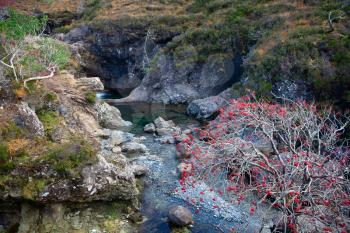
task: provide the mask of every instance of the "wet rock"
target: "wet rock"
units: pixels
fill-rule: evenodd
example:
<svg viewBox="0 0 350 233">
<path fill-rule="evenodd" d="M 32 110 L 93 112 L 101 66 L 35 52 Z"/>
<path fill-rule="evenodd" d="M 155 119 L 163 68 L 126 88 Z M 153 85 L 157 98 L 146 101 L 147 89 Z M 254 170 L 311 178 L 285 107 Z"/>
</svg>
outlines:
<svg viewBox="0 0 350 233">
<path fill-rule="evenodd" d="M 37 116 L 34 110 L 31 109 L 26 102 L 21 102 L 21 103 L 17 105 L 18 109 L 18 114 L 15 118 L 14 121 L 18 127 L 25 128 L 33 135 L 38 136 L 43 136 L 45 135 L 44 128 L 42 123 Z"/>
<path fill-rule="evenodd" d="M 154 124 L 152 123 L 150 123 L 144 126 L 144 132 L 149 133 L 154 133 L 156 129 Z"/>
<path fill-rule="evenodd" d="M 77 81 L 76 85 L 78 88 L 79 89 L 83 91 L 102 91 L 104 90 L 104 86 L 100 79 L 101 78 L 95 77 L 84 77 L 86 78 L 81 78 L 77 79 Z"/>
<path fill-rule="evenodd" d="M 178 226 L 185 226 L 189 225 L 193 223 L 193 217 L 191 211 L 186 208 L 182 206 L 176 206 L 171 209 L 170 208 L 169 215 L 168 215 L 170 223 L 171 223 Z"/>
<path fill-rule="evenodd" d="M 131 128 L 132 124 L 131 122 L 127 121 L 125 121 L 122 119 L 120 111 L 117 108 L 110 105 L 106 103 L 101 103 L 103 104 L 96 104 L 95 108 L 98 114 L 99 121 L 102 126 L 111 129 L 117 129 L 126 130 Z"/>
</svg>

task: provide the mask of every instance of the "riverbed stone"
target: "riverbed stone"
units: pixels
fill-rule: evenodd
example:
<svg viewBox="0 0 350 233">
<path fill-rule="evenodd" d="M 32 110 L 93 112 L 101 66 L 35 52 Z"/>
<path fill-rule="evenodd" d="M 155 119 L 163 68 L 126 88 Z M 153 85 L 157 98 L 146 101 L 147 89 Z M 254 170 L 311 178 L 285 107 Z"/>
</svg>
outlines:
<svg viewBox="0 0 350 233">
<path fill-rule="evenodd" d="M 139 143 L 133 142 L 129 142 L 122 146 L 122 152 L 124 152 L 128 154 L 132 154 L 139 153 L 141 154 L 146 152 L 147 151 L 147 147 L 144 145 Z"/>
<path fill-rule="evenodd" d="M 169 222 L 175 225 L 180 226 L 185 226 L 189 225 L 193 223 L 193 217 L 191 211 L 186 208 L 182 206 L 176 206 L 170 209 L 168 217 L 169 217 Z"/>
<path fill-rule="evenodd" d="M 159 117 L 155 119 L 154 122 L 155 126 L 157 129 L 160 128 L 169 128 L 174 127 L 176 126 L 174 122 L 170 120 L 168 121 L 165 120 L 161 117 Z"/>
<path fill-rule="evenodd" d="M 126 130 L 130 129 L 132 125 L 132 123 L 128 121 L 124 121 L 121 116 L 119 109 L 106 103 L 101 103 L 103 104 L 96 104 L 95 108 L 98 114 L 98 116 L 100 123 L 103 127 L 111 129 Z"/>
<path fill-rule="evenodd" d="M 177 145 L 176 155 L 180 158 L 190 158 L 191 156 L 191 150 L 189 149 L 187 144 L 183 142 L 182 142 L 178 144 Z"/>
<path fill-rule="evenodd" d="M 147 133 L 154 133 L 156 129 L 154 123 L 150 123 L 144 126 L 144 131 Z"/>
</svg>

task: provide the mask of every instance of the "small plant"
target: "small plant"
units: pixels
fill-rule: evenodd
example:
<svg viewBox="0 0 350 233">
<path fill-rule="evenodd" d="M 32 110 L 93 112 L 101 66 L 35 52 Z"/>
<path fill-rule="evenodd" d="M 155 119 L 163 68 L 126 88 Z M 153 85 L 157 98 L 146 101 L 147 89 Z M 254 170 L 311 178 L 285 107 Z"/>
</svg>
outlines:
<svg viewBox="0 0 350 233">
<path fill-rule="evenodd" d="M 43 124 L 44 126 L 45 134 L 48 136 L 50 136 L 54 129 L 59 125 L 60 121 L 59 115 L 58 112 L 50 110 L 42 109 L 37 112 L 37 115 L 39 119 Z"/>
<path fill-rule="evenodd" d="M 86 101 L 90 104 L 95 104 L 96 102 L 96 93 L 92 91 L 89 91 L 85 93 L 85 97 Z"/>
</svg>

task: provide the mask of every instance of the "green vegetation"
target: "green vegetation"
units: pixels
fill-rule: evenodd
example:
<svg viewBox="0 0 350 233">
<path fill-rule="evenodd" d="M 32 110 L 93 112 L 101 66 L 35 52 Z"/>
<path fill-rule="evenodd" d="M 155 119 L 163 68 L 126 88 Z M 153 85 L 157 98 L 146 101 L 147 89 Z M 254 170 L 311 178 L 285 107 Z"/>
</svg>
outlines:
<svg viewBox="0 0 350 233">
<path fill-rule="evenodd" d="M 16 61 L 17 65 L 17 69 L 21 70 L 21 75 L 26 78 L 35 76 L 44 72 L 51 68 L 58 69 L 62 69 L 69 63 L 71 55 L 69 48 L 66 44 L 50 38 L 42 37 L 27 37 L 22 48 L 22 53 L 17 57 Z"/>
<path fill-rule="evenodd" d="M 37 111 L 37 115 L 40 121 L 43 123 L 45 132 L 47 136 L 50 136 L 55 128 L 59 125 L 60 121 L 59 115 L 57 111 L 55 111 L 44 109 L 40 109 L 42 110 Z"/>
<path fill-rule="evenodd" d="M 46 160 L 45 161 L 52 165 L 58 174 L 63 176 L 68 175 L 79 176 L 78 169 L 79 168 L 87 165 L 96 162 L 95 151 L 92 146 L 82 140 L 78 139 L 72 139 L 72 142 L 61 145 L 55 145 L 50 146 L 49 150 L 47 155 L 45 155 Z"/>
<path fill-rule="evenodd" d="M 8 43 L 7 44 L 11 42 L 11 40 L 19 41 L 24 39 L 27 35 L 36 35 L 45 28 L 47 20 L 46 16 L 40 19 L 35 17 L 19 13 L 12 9 L 9 9 L 9 18 L 5 20 L 0 21 L 0 31 L 5 38 Z"/>
<path fill-rule="evenodd" d="M 9 12 L 9 18 L 0 22 L 0 29 L 3 41 L 2 48 L 5 54 L 2 63 L 8 72 L 8 77 L 11 74 L 18 84 L 20 76 L 24 80 L 31 78 L 38 76 L 44 76 L 49 73 L 53 73 L 65 67 L 69 63 L 71 55 L 69 47 L 65 44 L 56 40 L 45 37 L 40 33 L 44 30 L 47 21 L 47 17 L 39 18 L 22 14 L 10 9 Z M 28 88 L 25 81 L 24 81 L 25 87 Z"/>
<path fill-rule="evenodd" d="M 89 91 L 85 93 L 85 97 L 86 101 L 90 104 L 95 104 L 96 102 L 96 93 L 92 91 Z"/>
</svg>

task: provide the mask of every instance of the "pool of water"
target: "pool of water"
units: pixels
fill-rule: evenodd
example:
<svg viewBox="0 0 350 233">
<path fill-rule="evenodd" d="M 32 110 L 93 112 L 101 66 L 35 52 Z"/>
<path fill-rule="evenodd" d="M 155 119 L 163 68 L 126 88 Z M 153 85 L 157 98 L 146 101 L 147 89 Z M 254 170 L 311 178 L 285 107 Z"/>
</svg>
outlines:
<svg viewBox="0 0 350 233">
<path fill-rule="evenodd" d="M 176 195 L 174 191 L 179 188 L 179 174 L 177 170 L 177 166 L 179 162 L 176 157 L 176 149 L 174 145 L 165 144 L 161 144 L 154 139 L 153 135 L 146 134 L 142 131 L 144 126 L 160 116 L 167 120 L 173 120 L 180 128 L 185 128 L 190 125 L 200 125 L 197 121 L 186 115 L 186 106 L 182 105 L 169 105 L 141 103 L 134 103 L 120 104 L 114 104 L 121 112 L 123 119 L 130 121 L 134 124 L 131 132 L 139 136 L 145 136 L 146 140 L 143 143 L 150 149 L 150 155 L 138 158 L 136 162 L 146 166 L 149 170 L 148 175 L 143 178 L 144 184 L 144 190 L 142 196 L 142 204 L 141 211 L 145 219 L 144 223 L 140 226 L 139 232 L 144 233 L 170 233 L 172 230 L 167 221 L 168 213 L 172 206 L 183 205 L 190 209 L 194 216 L 194 225 L 190 230 L 194 233 L 213 232 L 211 233 L 230 232 L 232 228 L 238 229 L 238 232 L 253 232 L 256 228 L 250 222 L 257 222 L 257 219 L 246 219 L 244 222 L 235 220 L 228 220 L 217 215 L 217 213 L 209 208 L 204 208 L 192 205 L 183 198 Z M 106 95 L 100 94 L 99 97 L 110 98 L 110 94 Z M 244 210 L 235 207 L 237 212 Z"/>
</svg>

